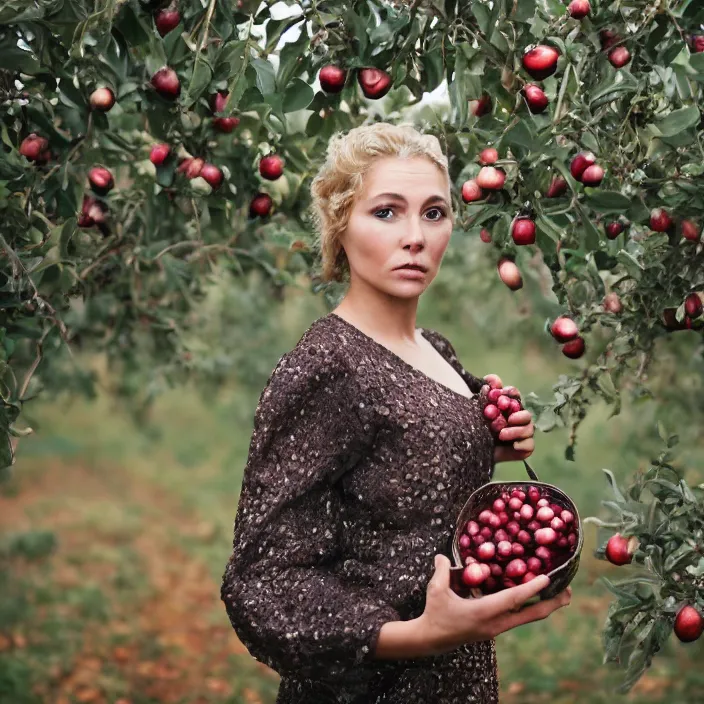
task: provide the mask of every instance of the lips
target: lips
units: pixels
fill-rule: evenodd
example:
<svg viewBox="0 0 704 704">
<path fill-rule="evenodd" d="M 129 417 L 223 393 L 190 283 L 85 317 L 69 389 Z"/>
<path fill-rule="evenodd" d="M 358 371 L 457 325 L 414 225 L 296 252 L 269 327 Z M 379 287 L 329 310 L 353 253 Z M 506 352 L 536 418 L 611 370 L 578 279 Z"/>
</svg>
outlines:
<svg viewBox="0 0 704 704">
<path fill-rule="evenodd" d="M 427 272 L 427 268 L 419 264 L 407 264 L 395 268 L 395 270 L 406 269 L 417 270 L 423 272 Z"/>
</svg>

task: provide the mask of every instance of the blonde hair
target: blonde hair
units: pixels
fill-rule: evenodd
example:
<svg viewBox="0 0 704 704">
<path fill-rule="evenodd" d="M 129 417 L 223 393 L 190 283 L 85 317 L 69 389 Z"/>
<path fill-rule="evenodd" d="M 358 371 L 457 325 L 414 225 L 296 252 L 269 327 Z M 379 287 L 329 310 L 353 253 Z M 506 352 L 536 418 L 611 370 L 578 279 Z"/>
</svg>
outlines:
<svg viewBox="0 0 704 704">
<path fill-rule="evenodd" d="M 411 125 L 394 125 L 383 121 L 371 124 L 355 127 L 345 134 L 337 133 L 331 138 L 328 146 L 326 160 L 313 180 L 311 186 L 313 219 L 319 238 L 319 253 L 322 259 L 321 278 L 325 281 L 343 282 L 349 274 L 349 264 L 340 240 L 346 230 L 353 205 L 362 188 L 364 176 L 377 158 L 393 156 L 401 158 L 426 157 L 448 176 L 448 161 L 436 136 L 423 134 Z"/>
</svg>

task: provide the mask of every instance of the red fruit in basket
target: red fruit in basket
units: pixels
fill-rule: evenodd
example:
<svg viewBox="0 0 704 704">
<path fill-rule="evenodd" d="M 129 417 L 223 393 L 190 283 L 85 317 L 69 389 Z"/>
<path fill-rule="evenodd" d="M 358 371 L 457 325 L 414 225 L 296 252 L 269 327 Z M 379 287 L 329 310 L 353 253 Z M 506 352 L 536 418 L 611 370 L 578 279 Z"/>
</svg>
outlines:
<svg viewBox="0 0 704 704">
<path fill-rule="evenodd" d="M 544 546 L 539 546 L 535 551 L 535 556 L 540 559 L 543 563 L 550 561 L 552 558 L 552 553 L 548 547 Z"/>
<path fill-rule="evenodd" d="M 532 520 L 534 515 L 534 510 L 532 506 L 528 504 L 523 504 L 520 509 L 520 516 L 522 520 L 528 522 Z"/>
<path fill-rule="evenodd" d="M 504 528 L 500 528 L 495 532 L 494 537 L 497 543 L 504 541 L 510 541 L 510 537 Z"/>
<path fill-rule="evenodd" d="M 525 530 L 520 530 L 516 537 L 517 541 L 523 545 L 529 545 L 533 539 L 530 534 Z"/>
<path fill-rule="evenodd" d="M 566 536 L 560 536 L 557 541 L 557 546 L 562 549 L 568 547 L 568 543 L 567 538 Z"/>
<path fill-rule="evenodd" d="M 485 573 L 479 564 L 471 564 L 466 566 L 462 573 L 462 582 L 468 586 L 478 586 L 484 582 L 486 578 Z"/>
<path fill-rule="evenodd" d="M 583 356 L 585 349 L 585 343 L 583 338 L 579 337 L 563 345 L 562 352 L 566 357 L 573 359 L 578 359 Z"/>
<path fill-rule="evenodd" d="M 503 395 L 503 391 L 501 389 L 493 388 L 488 392 L 487 396 L 490 402 L 496 403 L 501 396 Z"/>
<path fill-rule="evenodd" d="M 489 565 L 484 563 L 480 563 L 480 567 L 482 570 L 486 578 L 487 578 L 491 575 L 491 571 Z"/>
<path fill-rule="evenodd" d="M 482 165 L 493 165 L 499 158 L 498 151 L 494 148 L 486 148 L 480 152 L 479 156 L 479 160 Z"/>
<path fill-rule="evenodd" d="M 488 404 L 483 411 L 484 417 L 488 420 L 492 421 L 499 417 L 500 411 L 496 405 L 492 404 Z"/>
<path fill-rule="evenodd" d="M 566 525 L 562 519 L 556 516 L 550 523 L 550 527 L 554 530 L 558 532 L 562 532 L 566 529 Z"/>
<path fill-rule="evenodd" d="M 668 212 L 662 208 L 656 208 L 651 211 L 649 224 L 651 229 L 657 232 L 666 232 L 673 226 L 673 221 Z"/>
<path fill-rule="evenodd" d="M 508 508 L 513 511 L 520 511 L 521 507 L 522 507 L 523 503 L 518 497 L 512 497 L 508 503 Z"/>
<path fill-rule="evenodd" d="M 474 557 L 470 555 L 469 555 L 464 558 L 464 562 L 465 566 L 478 563 L 478 560 Z"/>
<path fill-rule="evenodd" d="M 530 581 L 536 578 L 537 575 L 531 572 L 526 572 L 521 581 L 522 584 L 528 583 Z"/>
<path fill-rule="evenodd" d="M 489 565 L 492 578 L 493 577 L 499 577 L 503 575 L 503 567 L 497 563 L 493 563 Z"/>
<path fill-rule="evenodd" d="M 545 546 L 553 544 L 557 539 L 557 534 L 553 529 L 549 527 L 544 527 L 546 528 L 541 528 L 534 533 L 535 540 L 538 545 Z"/>
<path fill-rule="evenodd" d="M 505 529 L 509 536 L 514 537 L 518 534 L 521 529 L 519 523 L 515 521 L 512 521 L 507 524 Z"/>
<path fill-rule="evenodd" d="M 572 546 L 576 545 L 577 541 L 577 537 L 576 533 L 569 533 L 567 537 L 568 543 L 571 547 Z"/>
<path fill-rule="evenodd" d="M 682 642 L 691 642 L 695 641 L 701 636 L 704 631 L 704 620 L 696 608 L 690 605 L 686 605 L 681 608 L 676 617 L 674 627 L 675 636 Z"/>
<path fill-rule="evenodd" d="M 487 578 L 482 587 L 485 592 L 492 592 L 497 588 L 498 584 L 497 578 L 491 576 Z"/>
<path fill-rule="evenodd" d="M 537 520 L 543 523 L 548 523 L 552 521 L 555 515 L 554 511 L 548 506 L 544 506 L 539 508 L 536 515 Z"/>
<path fill-rule="evenodd" d="M 500 523 L 500 525 L 505 526 L 509 521 L 509 516 L 507 512 L 503 511 L 496 515 L 498 515 Z"/>
<path fill-rule="evenodd" d="M 521 543 L 515 542 L 512 545 L 512 553 L 514 557 L 523 557 L 525 553 L 525 548 Z"/>
<path fill-rule="evenodd" d="M 558 197 L 562 195 L 567 191 L 568 185 L 567 181 L 561 176 L 555 176 L 551 182 L 545 194 L 549 198 L 553 198 Z"/>
<path fill-rule="evenodd" d="M 563 507 L 558 504 L 554 503 L 550 503 L 550 507 L 556 515 L 560 515 L 563 509 Z"/>
<path fill-rule="evenodd" d="M 482 524 L 488 525 L 491 519 L 492 513 L 490 510 L 484 510 L 480 512 L 478 518 L 478 522 Z"/>
<path fill-rule="evenodd" d="M 477 547 L 483 544 L 487 540 L 480 534 L 476 534 L 478 535 L 472 536 L 472 541 L 476 548 Z"/>
<path fill-rule="evenodd" d="M 541 560 L 538 558 L 534 556 L 527 558 L 526 562 L 528 571 L 532 572 L 536 574 L 541 573 L 543 566 Z"/>
<path fill-rule="evenodd" d="M 476 551 L 477 557 L 481 560 L 486 561 L 490 560 L 494 558 L 496 553 L 496 547 L 493 542 L 484 542 L 482 545 L 478 546 Z"/>
<path fill-rule="evenodd" d="M 541 497 L 540 490 L 536 487 L 530 487 L 528 491 L 528 497 L 531 503 L 537 504 Z"/>
<path fill-rule="evenodd" d="M 503 587 L 506 588 L 511 588 L 516 586 L 516 582 L 513 580 L 506 577 L 504 577 L 503 582 Z"/>
<path fill-rule="evenodd" d="M 502 525 L 500 517 L 496 514 L 492 514 L 489 525 L 494 530 L 498 528 Z"/>
<path fill-rule="evenodd" d="M 490 540 L 493 536 L 493 531 L 491 527 L 489 526 L 484 526 L 480 531 L 479 535 L 486 539 L 486 540 Z"/>
<path fill-rule="evenodd" d="M 554 48 L 544 45 L 539 45 L 523 54 L 522 62 L 523 68 L 528 72 L 530 76 L 537 80 L 543 80 L 555 73 L 559 54 Z"/>
<path fill-rule="evenodd" d="M 572 175 L 576 180 L 581 181 L 582 176 L 586 169 L 596 163 L 596 156 L 591 152 L 580 152 L 572 160 L 570 164 L 570 171 Z"/>
<path fill-rule="evenodd" d="M 619 566 L 627 564 L 632 561 L 632 554 L 629 549 L 629 540 L 618 533 L 609 539 L 607 544 L 605 553 L 606 557 L 611 563 Z"/>
<path fill-rule="evenodd" d="M 465 529 L 468 535 L 473 536 L 479 534 L 480 528 L 476 521 L 471 520 L 467 522 Z"/>
<path fill-rule="evenodd" d="M 700 298 L 697 293 L 690 293 L 685 300 L 685 313 L 691 318 L 698 318 L 702 313 L 704 307 Z"/>
<path fill-rule="evenodd" d="M 522 577 L 526 574 L 527 570 L 526 562 L 518 557 L 507 564 L 505 570 L 505 575 L 510 578 L 514 579 Z"/>
<path fill-rule="evenodd" d="M 523 246 L 534 244 L 536 240 L 536 226 L 534 221 L 529 218 L 525 217 L 523 218 L 519 218 L 513 221 L 511 229 L 511 235 L 513 240 L 516 245 Z"/>
<path fill-rule="evenodd" d="M 483 198 L 484 194 L 481 187 L 480 187 L 475 179 L 470 179 L 465 181 L 462 187 L 461 192 L 462 198 L 465 203 L 469 203 L 474 202 Z"/>
<path fill-rule="evenodd" d="M 524 501 L 526 497 L 526 494 L 523 490 L 516 488 L 511 491 L 511 498 L 517 498 L 521 500 L 522 501 Z"/>
<path fill-rule="evenodd" d="M 505 510 L 506 506 L 506 504 L 501 498 L 495 500 L 492 506 L 493 511 L 497 514 Z"/>
<path fill-rule="evenodd" d="M 508 426 L 508 422 L 503 416 L 499 416 L 494 420 L 492 421 L 490 426 L 495 435 L 498 435 L 502 430 Z"/>
<path fill-rule="evenodd" d="M 575 322 L 566 316 L 560 316 L 553 323 L 550 330 L 554 339 L 561 343 L 565 343 L 575 339 L 579 333 L 579 329 Z"/>
<path fill-rule="evenodd" d="M 469 536 L 465 534 L 460 536 L 459 540 L 459 544 L 460 548 L 465 549 L 469 549 L 467 548 L 471 547 L 472 542 L 470 536 Z"/>
<path fill-rule="evenodd" d="M 529 522 L 526 527 L 527 530 L 533 533 L 537 530 L 544 526 L 539 522 L 540 521 L 534 520 L 530 522 Z"/>
<path fill-rule="evenodd" d="M 508 541 L 499 541 L 496 547 L 496 551 L 499 557 L 508 558 L 512 553 L 512 544 Z"/>
<path fill-rule="evenodd" d="M 540 508 L 544 506 L 549 506 L 550 501 L 546 498 L 540 498 L 537 502 L 537 507 Z"/>
</svg>

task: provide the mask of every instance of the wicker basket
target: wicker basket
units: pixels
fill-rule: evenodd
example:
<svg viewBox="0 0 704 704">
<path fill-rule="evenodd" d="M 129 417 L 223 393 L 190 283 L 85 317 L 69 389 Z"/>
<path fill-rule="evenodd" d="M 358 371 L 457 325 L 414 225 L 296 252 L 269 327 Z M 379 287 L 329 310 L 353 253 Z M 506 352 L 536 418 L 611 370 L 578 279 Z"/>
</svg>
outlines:
<svg viewBox="0 0 704 704">
<path fill-rule="evenodd" d="M 553 485 L 541 482 L 528 463 L 524 461 L 524 465 L 530 478 L 530 482 L 511 481 L 507 482 L 491 482 L 484 485 L 471 494 L 459 514 L 452 542 L 452 553 L 454 564 L 450 571 L 450 584 L 452 591 L 463 597 L 479 596 L 481 592 L 475 588 L 470 588 L 462 582 L 461 577 L 464 567 L 460 552 L 459 539 L 467 522 L 477 517 L 480 511 L 490 506 L 492 501 L 505 491 L 509 492 L 516 488 L 524 489 L 527 483 L 536 486 L 545 493 L 550 502 L 559 504 L 574 514 L 577 537 L 577 542 L 573 553 L 566 562 L 547 573 L 551 580 L 550 584 L 538 594 L 541 599 L 552 598 L 568 586 L 577 573 L 584 540 L 582 527 L 577 508 L 573 501 L 562 491 Z"/>
</svg>

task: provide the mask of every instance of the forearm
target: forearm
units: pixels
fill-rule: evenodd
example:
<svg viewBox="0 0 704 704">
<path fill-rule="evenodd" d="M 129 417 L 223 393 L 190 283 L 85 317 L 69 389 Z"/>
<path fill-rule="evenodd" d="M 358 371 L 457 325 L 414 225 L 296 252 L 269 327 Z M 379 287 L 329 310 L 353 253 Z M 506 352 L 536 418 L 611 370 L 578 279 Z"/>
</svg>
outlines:
<svg viewBox="0 0 704 704">
<path fill-rule="evenodd" d="M 432 644 L 428 644 L 420 618 L 406 621 L 391 621 L 384 624 L 380 630 L 374 655 L 375 659 L 407 659 L 425 657 L 432 654 Z"/>
</svg>

